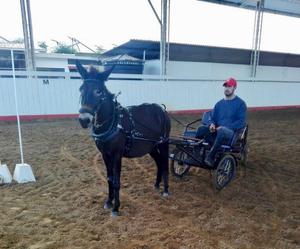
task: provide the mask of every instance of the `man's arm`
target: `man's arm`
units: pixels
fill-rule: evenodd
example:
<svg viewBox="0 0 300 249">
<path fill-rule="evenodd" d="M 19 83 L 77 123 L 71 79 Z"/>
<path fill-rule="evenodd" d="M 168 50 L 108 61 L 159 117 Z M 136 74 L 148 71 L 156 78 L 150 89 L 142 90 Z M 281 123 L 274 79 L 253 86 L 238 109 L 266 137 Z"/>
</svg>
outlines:
<svg viewBox="0 0 300 249">
<path fill-rule="evenodd" d="M 237 117 L 238 118 L 227 127 L 235 131 L 242 128 L 246 125 L 246 117 L 247 107 L 245 103 L 243 102 L 242 102 L 238 110 Z"/>
<path fill-rule="evenodd" d="M 210 120 L 209 125 L 214 124 L 216 127 L 217 123 L 218 107 L 218 103 L 220 102 L 216 103 L 212 111 L 211 119 Z"/>
<path fill-rule="evenodd" d="M 211 133 L 215 132 L 216 130 L 217 119 L 218 105 L 219 101 L 218 103 L 216 103 L 212 111 L 212 113 L 210 121 L 208 125 L 209 125 L 209 129 Z"/>
</svg>

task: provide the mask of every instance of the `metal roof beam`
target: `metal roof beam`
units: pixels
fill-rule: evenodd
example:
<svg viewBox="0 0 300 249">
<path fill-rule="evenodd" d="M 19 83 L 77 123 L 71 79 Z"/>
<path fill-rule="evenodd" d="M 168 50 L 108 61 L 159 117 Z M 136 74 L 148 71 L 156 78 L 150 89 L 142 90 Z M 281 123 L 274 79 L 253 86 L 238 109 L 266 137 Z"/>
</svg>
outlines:
<svg viewBox="0 0 300 249">
<path fill-rule="evenodd" d="M 159 17 L 151 1 L 152 0 L 148 0 L 148 2 L 154 13 L 160 25 L 162 25 L 161 19 Z"/>
<path fill-rule="evenodd" d="M 266 0 L 264 6 L 264 12 L 289 16 L 300 18 L 300 0 Z M 252 10 L 256 10 L 256 3 L 260 1 L 261 0 L 197 0 L 207 2 L 224 5 L 235 7 L 240 7 Z"/>
</svg>

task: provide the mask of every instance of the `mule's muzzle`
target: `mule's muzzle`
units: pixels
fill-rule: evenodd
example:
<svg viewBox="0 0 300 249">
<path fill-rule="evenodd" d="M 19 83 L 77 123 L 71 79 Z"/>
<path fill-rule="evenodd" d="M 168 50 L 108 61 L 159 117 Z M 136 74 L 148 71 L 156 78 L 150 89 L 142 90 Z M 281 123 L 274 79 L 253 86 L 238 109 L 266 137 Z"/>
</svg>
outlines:
<svg viewBox="0 0 300 249">
<path fill-rule="evenodd" d="M 82 127 L 82 128 L 86 129 L 87 128 L 92 124 L 93 116 L 92 114 L 88 113 L 80 113 L 79 116 L 79 122 Z"/>
<path fill-rule="evenodd" d="M 89 114 L 93 115 L 93 108 L 90 107 L 86 105 L 81 105 L 83 106 L 79 109 L 79 113 L 82 114 L 88 113 Z"/>
</svg>

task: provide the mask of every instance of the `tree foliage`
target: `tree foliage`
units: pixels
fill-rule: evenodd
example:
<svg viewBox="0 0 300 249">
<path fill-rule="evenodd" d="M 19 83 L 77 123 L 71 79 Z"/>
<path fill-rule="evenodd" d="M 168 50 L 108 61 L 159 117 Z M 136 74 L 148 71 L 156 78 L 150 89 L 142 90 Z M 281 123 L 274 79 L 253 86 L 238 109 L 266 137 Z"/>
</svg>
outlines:
<svg viewBox="0 0 300 249">
<path fill-rule="evenodd" d="M 38 46 L 46 51 L 47 51 L 48 47 L 48 46 L 45 41 L 41 41 L 43 42 L 38 42 Z"/>
<path fill-rule="evenodd" d="M 77 53 L 77 50 L 73 47 L 69 45 L 63 44 L 58 44 L 58 45 L 54 47 L 53 52 L 56 53 L 72 54 L 73 54 Z"/>
</svg>

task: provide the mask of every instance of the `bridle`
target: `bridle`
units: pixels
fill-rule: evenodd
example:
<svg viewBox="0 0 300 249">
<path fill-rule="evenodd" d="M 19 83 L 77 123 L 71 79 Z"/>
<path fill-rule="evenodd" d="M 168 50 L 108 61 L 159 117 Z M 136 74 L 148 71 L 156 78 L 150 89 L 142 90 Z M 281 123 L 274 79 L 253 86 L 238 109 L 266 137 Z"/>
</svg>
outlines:
<svg viewBox="0 0 300 249">
<path fill-rule="evenodd" d="M 95 117 L 95 114 L 100 110 L 101 106 L 108 97 L 108 93 L 103 91 L 102 91 L 100 96 L 100 102 L 99 100 L 100 105 L 98 104 L 93 108 L 89 107 L 91 106 L 86 105 L 82 105 L 82 109 L 87 111 L 88 112 L 94 117 Z M 85 83 L 92 82 L 99 82 L 98 80 L 92 79 L 87 79 L 83 81 L 83 86 Z M 81 95 L 81 103 L 82 101 L 82 93 Z"/>
<path fill-rule="evenodd" d="M 89 111 L 89 112 L 93 117 L 91 129 L 91 136 L 96 140 L 102 141 L 106 139 L 112 132 L 113 134 L 116 129 L 116 123 L 118 116 L 118 106 L 120 106 L 116 99 L 116 97 L 112 97 L 107 90 L 107 89 L 104 88 L 101 92 L 100 97 L 97 104 L 94 108 L 90 108 L 89 106 L 84 106 L 83 104 L 82 108 L 84 108 Z M 97 115 L 100 111 L 104 104 L 108 102 L 109 101 L 111 101 L 112 109 L 112 113 L 110 116 L 100 123 L 99 122 Z M 110 122 L 108 129 L 106 129 L 106 131 L 99 133 L 99 129 L 105 125 Z M 83 84 L 91 82 L 99 82 L 98 80 L 92 79 L 86 79 L 88 80 L 84 80 Z"/>
</svg>

